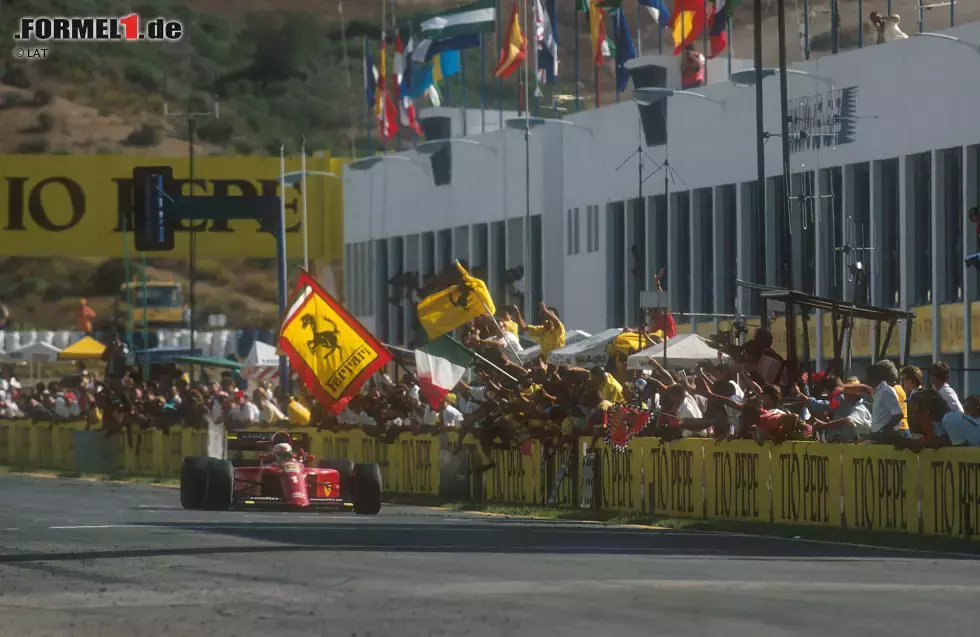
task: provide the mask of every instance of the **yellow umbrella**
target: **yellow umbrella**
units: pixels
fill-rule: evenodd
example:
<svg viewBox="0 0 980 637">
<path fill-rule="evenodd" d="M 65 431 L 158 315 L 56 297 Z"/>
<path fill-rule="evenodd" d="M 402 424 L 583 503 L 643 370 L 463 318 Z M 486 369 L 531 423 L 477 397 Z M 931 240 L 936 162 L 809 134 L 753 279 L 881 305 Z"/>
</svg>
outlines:
<svg viewBox="0 0 980 637">
<path fill-rule="evenodd" d="M 58 355 L 58 360 L 100 360 L 105 350 L 105 346 L 91 337 L 85 337 L 61 351 Z"/>
</svg>

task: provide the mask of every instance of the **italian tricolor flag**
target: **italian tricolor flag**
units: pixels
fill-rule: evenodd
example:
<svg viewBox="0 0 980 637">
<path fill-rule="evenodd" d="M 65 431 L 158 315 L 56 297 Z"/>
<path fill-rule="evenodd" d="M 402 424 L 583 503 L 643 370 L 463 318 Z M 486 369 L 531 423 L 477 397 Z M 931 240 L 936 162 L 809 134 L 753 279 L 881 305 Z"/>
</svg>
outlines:
<svg viewBox="0 0 980 637">
<path fill-rule="evenodd" d="M 415 350 L 415 359 L 420 390 L 433 409 L 440 409 L 448 393 L 450 393 L 472 364 L 475 358 L 473 352 L 449 336 L 444 335 Z"/>
</svg>

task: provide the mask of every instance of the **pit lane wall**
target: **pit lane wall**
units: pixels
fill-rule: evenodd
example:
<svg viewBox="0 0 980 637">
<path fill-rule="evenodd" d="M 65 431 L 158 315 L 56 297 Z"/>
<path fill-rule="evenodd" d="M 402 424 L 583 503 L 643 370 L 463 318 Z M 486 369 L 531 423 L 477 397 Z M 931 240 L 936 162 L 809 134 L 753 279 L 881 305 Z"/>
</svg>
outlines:
<svg viewBox="0 0 980 637">
<path fill-rule="evenodd" d="M 749 441 L 719 442 L 691 438 L 666 444 L 654 438 L 635 438 L 625 452 L 614 451 L 600 442 L 594 454 L 586 453 L 592 438 L 581 436 L 576 445 L 548 458 L 537 441 L 519 449 L 495 449 L 487 459 L 471 435 L 405 433 L 383 440 L 358 431 L 326 432 L 304 429 L 311 437 L 311 452 L 321 458 L 336 457 L 380 464 L 386 492 L 464 500 L 617 510 L 643 514 L 756 522 L 766 524 L 797 524 L 980 539 L 980 450 L 963 448 L 932 450 L 916 454 L 882 445 L 838 445 L 804 442 L 758 445 Z M 177 427 L 134 433 L 130 444 L 123 432 L 106 440 L 102 431 L 86 430 L 84 424 L 59 424 L 0 421 L 0 464 L 73 472 L 124 473 L 177 477 L 183 456 L 206 454 L 207 431 Z M 488 471 L 477 472 L 489 459 L 496 465 Z"/>
</svg>

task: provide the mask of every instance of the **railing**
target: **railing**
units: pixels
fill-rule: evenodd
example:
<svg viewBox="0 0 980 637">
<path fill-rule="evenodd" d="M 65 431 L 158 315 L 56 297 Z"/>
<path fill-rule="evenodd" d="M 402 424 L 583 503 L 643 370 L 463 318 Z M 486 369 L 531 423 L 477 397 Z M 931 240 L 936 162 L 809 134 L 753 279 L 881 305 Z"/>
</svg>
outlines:
<svg viewBox="0 0 980 637">
<path fill-rule="evenodd" d="M 493 450 L 494 469 L 479 473 L 474 470 L 487 462 L 475 439 L 466 435 L 461 444 L 455 431 L 438 435 L 402 433 L 388 443 L 359 431 L 327 432 L 305 429 L 311 435 L 311 452 L 321 458 L 346 457 L 358 462 L 377 462 L 381 467 L 386 493 L 439 497 L 445 500 L 471 500 L 546 505 L 552 497 L 558 506 L 628 511 L 640 514 L 758 522 L 766 524 L 798 524 L 967 538 L 980 538 L 980 449 L 952 448 L 914 453 L 874 444 L 840 445 L 810 442 L 759 445 L 749 441 L 716 442 L 699 438 L 666 443 L 654 438 L 635 438 L 626 451 L 616 451 L 599 442 L 593 454 L 587 453 L 591 437 L 581 437 L 574 448 L 566 448 L 550 458 L 536 441 L 526 454 L 517 449 Z M 167 432 L 156 430 L 134 433 L 131 445 L 123 432 L 107 440 L 101 431 L 85 431 L 84 425 L 0 421 L 0 463 L 64 471 L 124 472 L 177 478 L 183 456 L 206 454 L 207 431 L 174 427 Z"/>
</svg>

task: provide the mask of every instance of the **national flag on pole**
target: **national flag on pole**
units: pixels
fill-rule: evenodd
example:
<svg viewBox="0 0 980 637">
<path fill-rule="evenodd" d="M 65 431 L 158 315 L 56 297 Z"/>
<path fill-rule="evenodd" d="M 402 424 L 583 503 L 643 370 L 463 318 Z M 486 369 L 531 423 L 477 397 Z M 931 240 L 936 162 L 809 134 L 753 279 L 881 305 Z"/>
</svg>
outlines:
<svg viewBox="0 0 980 637">
<path fill-rule="evenodd" d="M 485 282 L 470 275 L 460 264 L 456 262 L 461 281 L 454 285 L 431 295 L 420 302 L 417 307 L 419 322 L 430 339 L 434 339 L 485 313 L 492 315 L 496 312 L 494 304 Z"/>
<path fill-rule="evenodd" d="M 496 26 L 496 0 L 478 0 L 422 21 L 420 28 L 423 36 L 431 39 L 452 37 L 469 33 L 492 33 Z"/>
<path fill-rule="evenodd" d="M 494 76 L 501 79 L 509 77 L 513 72 L 519 68 L 526 58 L 527 52 L 527 43 L 520 24 L 518 6 L 516 0 L 513 5 L 512 16 L 505 33 L 498 63 L 494 71 Z"/>
<path fill-rule="evenodd" d="M 608 44 L 606 32 L 604 24 L 604 11 L 600 5 L 601 0 L 592 0 L 589 10 L 590 34 L 592 43 L 593 59 L 596 65 L 602 64 L 606 57 L 611 57 L 612 52 Z"/>
<path fill-rule="evenodd" d="M 536 35 L 539 83 L 555 84 L 559 73 L 559 61 L 558 40 L 556 28 L 556 0 L 541 0 L 535 0 Z"/>
<path fill-rule="evenodd" d="M 302 270 L 288 311 L 280 329 L 279 347 L 289 358 L 290 365 L 300 379 L 329 413 L 340 413 L 369 377 L 391 360 L 390 352 L 334 299 L 306 271 Z"/>
<path fill-rule="evenodd" d="M 669 24 L 671 16 L 666 6 L 665 0 L 638 0 L 640 4 L 646 6 L 649 13 L 655 22 L 661 25 Z"/>
<path fill-rule="evenodd" d="M 616 42 L 616 74 L 617 90 L 620 92 L 625 91 L 630 78 L 630 71 L 624 66 L 628 61 L 636 57 L 636 53 L 624 11 L 618 10 L 616 17 L 616 28 L 615 32 Z"/>
<path fill-rule="evenodd" d="M 422 134 L 411 93 L 413 74 L 412 64 L 410 58 L 413 42 L 409 36 L 408 52 L 404 50 L 400 34 L 396 39 L 395 71 L 397 80 L 397 87 L 399 118 L 401 125 L 411 129 L 421 136 Z"/>
<path fill-rule="evenodd" d="M 737 7 L 741 0 L 717 0 L 717 5 L 713 8 L 709 17 L 709 32 L 710 50 L 709 59 L 713 59 L 726 49 L 728 44 L 727 39 L 727 32 L 728 18 L 733 10 Z"/>
<path fill-rule="evenodd" d="M 372 60 L 369 52 L 365 49 L 364 66 L 364 85 L 366 101 L 368 108 L 375 112 L 378 71 Z"/>
<path fill-rule="evenodd" d="M 418 46 L 412 56 L 413 60 L 420 64 L 428 62 L 438 54 L 447 51 L 459 51 L 480 46 L 480 34 L 474 33 L 472 34 L 465 34 L 449 38 L 438 39 L 434 41 L 430 40 L 424 41 L 419 47 L 425 46 L 420 56 L 417 52 Z"/>
<path fill-rule="evenodd" d="M 398 129 L 398 110 L 387 87 L 387 77 L 385 43 L 386 37 L 382 36 L 380 68 L 378 76 L 375 110 L 378 119 L 380 136 L 383 143 L 386 143 L 393 139 Z"/>
<path fill-rule="evenodd" d="M 439 409 L 447 396 L 455 387 L 469 368 L 474 364 L 476 359 L 473 352 L 448 335 L 444 335 L 415 350 L 416 369 L 420 391 L 433 409 Z"/>
<path fill-rule="evenodd" d="M 675 0 L 674 11 L 669 24 L 675 45 L 674 55 L 679 55 L 683 47 L 693 42 L 702 32 L 705 27 L 706 21 L 705 0 Z"/>
</svg>

